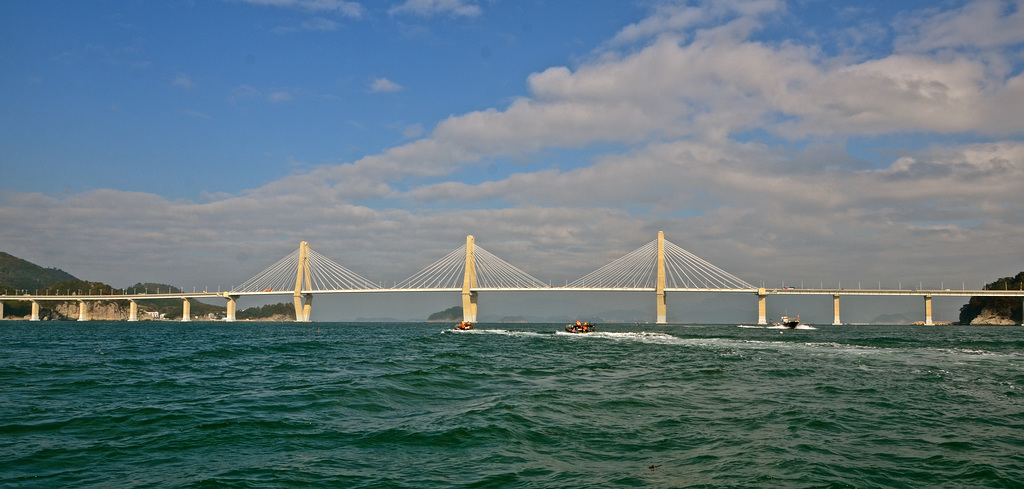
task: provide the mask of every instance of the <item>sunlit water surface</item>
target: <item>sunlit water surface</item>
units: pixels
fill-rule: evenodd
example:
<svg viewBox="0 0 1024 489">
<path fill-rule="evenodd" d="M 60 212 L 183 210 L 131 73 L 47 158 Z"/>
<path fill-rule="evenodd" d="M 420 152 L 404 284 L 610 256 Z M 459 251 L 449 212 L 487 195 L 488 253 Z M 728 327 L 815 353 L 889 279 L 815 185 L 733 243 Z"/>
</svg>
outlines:
<svg viewBox="0 0 1024 489">
<path fill-rule="evenodd" d="M 1020 487 L 1024 478 L 1024 327 L 823 326 L 794 330 L 732 325 L 602 325 L 597 333 L 572 336 L 553 324 L 485 324 L 470 332 L 455 332 L 447 324 L 261 323 L 0 322 L 0 487 L 536 487 Z"/>
</svg>

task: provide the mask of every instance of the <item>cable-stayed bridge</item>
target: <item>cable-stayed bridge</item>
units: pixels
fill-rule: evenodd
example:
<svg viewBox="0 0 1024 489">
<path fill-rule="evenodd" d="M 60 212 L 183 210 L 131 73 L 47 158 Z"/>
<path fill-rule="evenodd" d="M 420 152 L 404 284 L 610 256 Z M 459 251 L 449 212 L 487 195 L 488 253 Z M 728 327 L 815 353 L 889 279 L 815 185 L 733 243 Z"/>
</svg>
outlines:
<svg viewBox="0 0 1024 489">
<path fill-rule="evenodd" d="M 364 292 L 415 292 L 460 291 L 463 298 L 463 313 L 465 321 L 477 321 L 478 292 L 497 291 L 650 291 L 657 293 L 657 315 L 659 324 L 667 322 L 665 293 L 677 291 L 755 292 L 757 288 L 664 239 L 664 233 L 660 233 L 657 239 L 579 279 L 560 287 L 549 285 L 476 245 L 474 236 L 468 236 L 466 244 L 390 288 L 384 288 L 314 251 L 303 241 L 299 249 L 231 291 L 233 295 L 293 292 L 297 320 L 308 320 L 313 294 Z"/>
<path fill-rule="evenodd" d="M 130 300 L 129 321 L 138 320 L 136 300 L 179 298 L 183 300 L 183 321 L 190 320 L 189 299 L 220 298 L 227 300 L 226 321 L 235 321 L 236 301 L 245 296 L 290 295 L 293 299 L 297 321 L 309 321 L 314 297 L 319 294 L 413 292 L 461 292 L 464 320 L 476 322 L 479 292 L 543 291 L 548 292 L 646 292 L 654 294 L 657 324 L 667 323 L 667 294 L 693 292 L 734 293 L 757 294 L 758 324 L 766 324 L 766 299 L 768 295 L 833 295 L 834 324 L 840 324 L 839 299 L 841 295 L 897 296 L 922 296 L 925 300 L 925 324 L 932 324 L 932 296 L 1007 296 L 1024 298 L 1024 291 L 963 290 L 843 289 L 775 289 L 756 287 L 666 240 L 660 231 L 657 239 L 564 286 L 554 286 L 545 283 L 476 245 L 474 236 L 467 236 L 466 243 L 413 275 L 388 287 L 370 281 L 309 247 L 308 242 L 301 242 L 298 249 L 228 292 L 174 292 L 150 294 L 68 295 L 32 295 L 0 296 L 0 300 L 26 300 L 32 302 L 32 320 L 39 320 L 39 301 L 79 301 L 79 320 L 88 320 L 88 301 Z"/>
</svg>

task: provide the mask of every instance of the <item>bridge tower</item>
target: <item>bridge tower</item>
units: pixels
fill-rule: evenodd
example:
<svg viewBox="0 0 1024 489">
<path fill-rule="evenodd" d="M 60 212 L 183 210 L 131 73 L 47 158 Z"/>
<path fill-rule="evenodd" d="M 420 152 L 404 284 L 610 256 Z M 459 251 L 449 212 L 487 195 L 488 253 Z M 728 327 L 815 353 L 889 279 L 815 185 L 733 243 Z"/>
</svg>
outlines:
<svg viewBox="0 0 1024 489">
<path fill-rule="evenodd" d="M 468 235 L 466 243 L 465 271 L 462 289 L 462 298 L 463 320 L 469 322 L 477 322 L 477 309 L 478 293 L 474 290 L 477 286 L 476 262 L 475 257 L 475 241 L 473 235 Z"/>
<path fill-rule="evenodd" d="M 757 288 L 758 308 L 758 325 L 767 325 L 766 304 L 767 290 L 763 287 Z"/>
<path fill-rule="evenodd" d="M 302 294 L 303 284 L 308 291 L 312 289 L 310 272 L 309 253 L 309 247 L 308 242 L 302 241 L 300 245 L 294 292 L 293 297 L 297 322 L 309 322 L 313 296 L 311 293 L 307 294 Z"/>
<path fill-rule="evenodd" d="M 666 276 L 664 236 L 664 231 L 659 231 L 658 236 L 657 259 L 656 303 L 656 324 L 667 324 L 667 301 L 665 292 L 666 284 Z"/>
</svg>

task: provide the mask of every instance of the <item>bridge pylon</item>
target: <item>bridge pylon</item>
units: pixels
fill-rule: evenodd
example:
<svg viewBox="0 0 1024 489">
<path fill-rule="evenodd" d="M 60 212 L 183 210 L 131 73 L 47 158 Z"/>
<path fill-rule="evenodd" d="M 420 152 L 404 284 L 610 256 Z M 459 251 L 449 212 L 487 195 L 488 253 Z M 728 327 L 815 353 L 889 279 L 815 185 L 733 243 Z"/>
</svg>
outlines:
<svg viewBox="0 0 1024 489">
<path fill-rule="evenodd" d="M 474 290 L 477 286 L 477 280 L 475 250 L 475 240 L 472 235 L 468 235 L 466 242 L 466 249 L 464 273 L 464 279 L 462 289 L 462 301 L 463 321 L 472 322 L 477 322 L 477 309 L 478 293 Z"/>
<path fill-rule="evenodd" d="M 295 284 L 293 297 L 296 317 L 296 322 L 309 322 L 313 297 L 311 293 L 307 294 L 302 293 L 304 284 L 306 290 L 312 290 L 309 257 L 309 243 L 303 240 L 300 244 Z"/>
<path fill-rule="evenodd" d="M 665 292 L 666 284 L 665 247 L 664 232 L 659 230 L 658 236 L 657 257 L 656 299 L 656 324 L 667 324 L 667 300 Z"/>
</svg>

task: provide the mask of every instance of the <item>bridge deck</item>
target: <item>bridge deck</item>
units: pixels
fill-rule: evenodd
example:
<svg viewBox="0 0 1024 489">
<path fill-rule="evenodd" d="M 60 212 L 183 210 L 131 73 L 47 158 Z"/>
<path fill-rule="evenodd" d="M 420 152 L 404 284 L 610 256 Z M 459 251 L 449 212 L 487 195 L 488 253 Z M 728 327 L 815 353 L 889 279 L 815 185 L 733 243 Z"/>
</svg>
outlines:
<svg viewBox="0 0 1024 489">
<path fill-rule="evenodd" d="M 277 290 L 271 291 L 203 292 L 120 294 L 104 295 L 99 294 L 45 295 L 0 295 L 0 300 L 19 301 L 69 301 L 185 299 L 207 299 L 249 296 L 271 296 L 294 295 L 294 290 Z M 1024 291 L 1015 290 L 915 289 L 821 289 L 765 288 L 766 295 L 828 295 L 851 296 L 940 296 L 963 297 L 979 296 L 990 297 L 1024 297 Z M 518 288 L 484 288 L 471 289 L 477 292 L 655 292 L 656 288 L 638 287 L 540 287 Z M 300 294 L 393 293 L 426 292 L 461 292 L 461 288 L 422 288 L 416 289 L 396 288 L 366 289 L 304 290 Z M 680 293 L 757 293 L 760 289 L 754 288 L 719 289 L 715 288 L 666 288 L 665 292 Z"/>
</svg>

